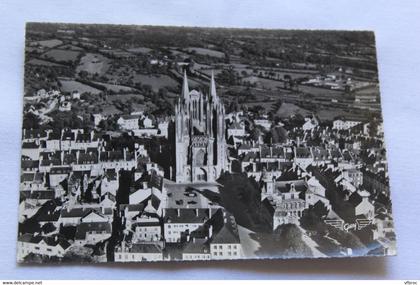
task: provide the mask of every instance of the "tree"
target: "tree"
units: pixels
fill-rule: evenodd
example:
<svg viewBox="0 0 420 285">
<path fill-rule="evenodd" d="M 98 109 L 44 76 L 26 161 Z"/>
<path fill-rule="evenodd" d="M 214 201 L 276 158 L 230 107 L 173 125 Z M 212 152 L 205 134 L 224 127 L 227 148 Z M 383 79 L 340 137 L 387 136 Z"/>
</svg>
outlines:
<svg viewBox="0 0 420 285">
<path fill-rule="evenodd" d="M 297 225 L 293 224 L 283 224 L 278 226 L 273 233 L 269 234 L 257 234 L 257 238 L 259 239 L 260 247 L 257 253 L 262 256 L 292 257 L 312 257 L 312 252 L 309 246 L 305 242 L 301 231 Z"/>
<path fill-rule="evenodd" d="M 23 122 L 23 128 L 26 129 L 38 129 L 40 126 L 40 120 L 37 116 L 32 113 L 29 112 L 24 115 Z"/>
<path fill-rule="evenodd" d="M 51 233 L 52 232 L 56 230 L 56 227 L 51 223 L 47 223 L 43 225 L 41 229 L 44 233 L 45 234 Z"/>
<path fill-rule="evenodd" d="M 85 247 L 79 246 L 73 246 L 68 249 L 63 258 L 63 261 L 68 262 L 78 262 L 76 263 L 85 262 L 92 262 L 93 260 L 92 256 L 93 250 L 93 249 Z"/>
<path fill-rule="evenodd" d="M 224 186 L 220 188 L 221 204 L 225 209 L 233 214 L 238 224 L 254 231 L 267 232 L 271 232 L 271 226 L 272 216 L 262 205 L 261 200 L 260 185 L 253 177 L 249 177 L 244 173 L 236 173 L 232 174 L 226 172 L 221 175 L 217 182 Z"/>
<path fill-rule="evenodd" d="M 300 221 L 302 227 L 309 230 L 313 230 L 320 231 L 324 226 L 325 225 L 324 220 L 328 213 L 328 210 L 322 202 L 319 201 L 313 205 L 311 205 L 306 209 L 303 212 Z"/>
<path fill-rule="evenodd" d="M 93 198 L 92 191 L 94 184 L 93 182 L 88 185 L 87 189 L 84 194 L 84 200 L 87 204 L 88 203 L 92 202 Z"/>
</svg>

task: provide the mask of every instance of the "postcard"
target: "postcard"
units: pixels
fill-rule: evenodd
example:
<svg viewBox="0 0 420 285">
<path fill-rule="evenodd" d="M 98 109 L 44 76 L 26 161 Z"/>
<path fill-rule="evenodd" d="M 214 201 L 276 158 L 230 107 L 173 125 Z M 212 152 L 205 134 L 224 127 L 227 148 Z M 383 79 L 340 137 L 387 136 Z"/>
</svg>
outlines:
<svg viewBox="0 0 420 285">
<path fill-rule="evenodd" d="M 396 255 L 396 247 L 381 107 L 374 33 L 369 31 L 321 31 L 76 24 L 46 23 L 28 23 L 26 27 L 19 221 L 17 241 L 17 261 L 24 263 L 189 261 L 281 258 L 313 258 Z"/>
</svg>

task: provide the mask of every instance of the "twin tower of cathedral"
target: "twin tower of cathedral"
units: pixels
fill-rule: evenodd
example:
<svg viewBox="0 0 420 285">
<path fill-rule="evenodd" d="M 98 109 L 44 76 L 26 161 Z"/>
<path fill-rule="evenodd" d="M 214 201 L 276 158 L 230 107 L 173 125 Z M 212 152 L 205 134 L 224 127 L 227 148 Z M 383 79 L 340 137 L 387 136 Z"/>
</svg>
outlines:
<svg viewBox="0 0 420 285">
<path fill-rule="evenodd" d="M 188 79 L 185 71 L 184 76 L 182 89 L 182 93 L 175 106 L 175 128 L 176 162 L 176 182 L 180 183 L 213 182 L 218 178 L 223 170 L 227 170 L 227 153 L 225 135 L 225 109 L 222 102 L 216 93 L 216 87 L 213 73 L 212 73 L 209 91 L 207 96 L 201 92 L 196 90 L 189 91 Z"/>
</svg>

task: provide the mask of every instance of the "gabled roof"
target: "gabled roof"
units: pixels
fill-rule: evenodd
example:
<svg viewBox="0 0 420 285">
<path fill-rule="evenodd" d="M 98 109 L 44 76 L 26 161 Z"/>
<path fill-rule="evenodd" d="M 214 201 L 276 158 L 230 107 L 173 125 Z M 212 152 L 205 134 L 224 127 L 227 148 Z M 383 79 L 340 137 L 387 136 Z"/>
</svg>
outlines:
<svg viewBox="0 0 420 285">
<path fill-rule="evenodd" d="M 93 222 L 89 223 L 82 223 L 78 225 L 76 230 L 75 239 L 79 240 L 83 240 L 86 238 L 86 234 L 89 232 L 105 232 L 106 234 L 110 234 L 111 232 L 111 224 L 108 222 Z"/>
<path fill-rule="evenodd" d="M 220 210 L 215 213 L 214 218 L 211 222 L 214 226 L 213 235 L 210 240 L 210 244 L 234 244 L 240 243 L 238 228 L 235 220 L 233 216 L 229 213 L 224 210 Z"/>
<path fill-rule="evenodd" d="M 164 218 L 165 223 L 204 223 L 208 218 L 209 220 L 209 210 L 206 208 L 198 208 L 194 209 L 188 208 L 180 208 L 178 209 L 165 209 L 165 213 Z"/>
<path fill-rule="evenodd" d="M 209 246 L 207 239 L 195 238 L 190 240 L 182 251 L 183 254 L 192 254 L 196 253 L 199 254 L 203 254 L 210 253 Z"/>
<path fill-rule="evenodd" d="M 21 176 L 21 182 L 34 182 L 41 183 L 43 182 L 44 174 L 39 172 L 35 173 L 23 173 Z"/>
<path fill-rule="evenodd" d="M 20 191 L 20 195 L 22 198 L 40 200 L 51 200 L 55 198 L 55 191 L 46 190 L 32 191 L 28 190 L 30 191 Z"/>
<path fill-rule="evenodd" d="M 107 198 L 113 202 L 116 202 L 116 197 L 112 194 L 110 192 L 106 192 L 105 194 L 101 196 L 101 201 L 105 200 Z"/>
<path fill-rule="evenodd" d="M 133 253 L 162 253 L 162 248 L 156 244 L 150 244 L 134 243 L 136 244 L 132 244 L 132 245 L 128 252 Z"/>
<path fill-rule="evenodd" d="M 294 186 L 294 191 L 297 192 L 307 191 L 307 185 L 305 181 L 303 180 L 292 180 L 290 181 L 276 181 L 275 184 L 275 190 L 279 192 L 280 193 L 287 193 L 291 192 L 291 191 Z"/>
<path fill-rule="evenodd" d="M 35 236 L 31 234 L 27 233 L 18 237 L 18 241 L 27 243 L 38 244 L 42 241 L 43 241 L 49 246 L 50 246 L 54 247 L 58 245 L 62 247 L 60 248 L 66 249 L 70 247 L 70 243 L 66 240 L 59 236 L 54 236 L 44 237 L 39 235 Z"/>
<path fill-rule="evenodd" d="M 81 218 L 85 216 L 91 212 L 94 211 L 98 213 L 100 212 L 100 208 L 98 207 L 87 207 L 85 208 L 62 209 L 61 212 L 61 217 L 66 218 L 73 218 L 77 217 Z"/>
<path fill-rule="evenodd" d="M 38 146 L 35 142 L 23 142 L 22 145 L 22 149 L 37 149 L 39 148 L 39 144 Z"/>
</svg>

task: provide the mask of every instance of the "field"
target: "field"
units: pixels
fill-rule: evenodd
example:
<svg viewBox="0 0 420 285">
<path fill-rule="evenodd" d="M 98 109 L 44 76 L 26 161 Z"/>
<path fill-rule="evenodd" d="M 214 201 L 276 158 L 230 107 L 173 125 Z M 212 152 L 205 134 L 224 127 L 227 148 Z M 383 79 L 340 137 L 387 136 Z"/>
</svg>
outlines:
<svg viewBox="0 0 420 285">
<path fill-rule="evenodd" d="M 120 92 L 131 92 L 135 90 L 131 87 L 120 85 L 105 83 L 92 81 L 92 83 L 100 85 L 106 87 L 107 90 L 112 91 L 117 93 Z"/>
<path fill-rule="evenodd" d="M 52 48 L 60 45 L 64 43 L 60 40 L 56 39 L 52 39 L 50 40 L 45 40 L 32 42 L 31 41 L 30 46 L 40 46 L 48 48 Z"/>
<path fill-rule="evenodd" d="M 78 73 L 82 71 L 85 71 L 90 74 L 95 74 L 102 75 L 106 73 L 110 66 L 109 61 L 110 63 L 110 60 L 102 55 L 98 54 L 88 53 L 86 55 L 82 57 L 79 64 L 76 69 L 77 74 Z"/>
<path fill-rule="evenodd" d="M 52 49 L 41 55 L 42 58 L 52 60 L 56 62 L 75 62 L 78 58 L 81 53 L 78 51 L 66 50 L 56 49 Z"/>
<path fill-rule="evenodd" d="M 59 79 L 59 80 L 61 84 L 61 88 L 60 88 L 62 92 L 66 92 L 70 93 L 74 91 L 77 91 L 81 93 L 89 92 L 93 94 L 97 94 L 101 93 L 101 90 L 99 90 L 90 86 L 81 83 L 74 80 L 68 79 Z"/>
<path fill-rule="evenodd" d="M 141 83 L 143 85 L 149 85 L 152 87 L 153 91 L 157 92 L 160 88 L 166 87 L 175 88 L 178 86 L 178 82 L 166 75 L 152 75 L 136 74 L 133 79 L 133 81 L 137 83 Z"/>
<path fill-rule="evenodd" d="M 315 96 L 326 97 L 330 98 L 331 99 L 338 99 L 345 95 L 343 91 L 335 90 L 324 88 L 310 86 L 304 85 L 299 85 L 299 91 L 301 91 L 305 93 L 309 93 Z"/>
<path fill-rule="evenodd" d="M 46 66 L 59 66 L 63 67 L 65 66 L 61 64 L 48 61 L 34 58 L 28 61 L 27 64 L 31 65 Z"/>
<path fill-rule="evenodd" d="M 126 50 L 132 53 L 139 53 L 144 54 L 148 53 L 153 50 L 152 49 L 145 47 L 137 47 L 133 48 L 130 48 Z"/>
<path fill-rule="evenodd" d="M 189 47 L 191 48 L 186 48 L 185 50 L 190 53 L 194 52 L 200 55 L 207 55 L 212 57 L 223 58 L 225 57 L 225 54 L 222 52 L 214 50 L 204 48 L 194 47 Z"/>
<path fill-rule="evenodd" d="M 280 108 L 275 114 L 282 118 L 286 118 L 291 116 L 299 114 L 303 116 L 303 117 L 307 116 L 311 114 L 311 112 L 298 106 L 294 104 L 288 103 L 283 103 Z"/>
<path fill-rule="evenodd" d="M 243 79 L 244 82 L 255 83 L 257 87 L 260 87 L 266 89 L 272 90 L 274 91 L 278 89 L 278 88 L 282 88 L 284 87 L 284 83 L 283 82 L 269 79 L 262 78 L 255 76 L 250 76 Z"/>
<path fill-rule="evenodd" d="M 83 48 L 73 45 L 69 44 L 65 44 L 67 45 L 63 45 L 56 48 L 58 49 L 67 50 L 79 51 L 83 51 Z"/>
</svg>

